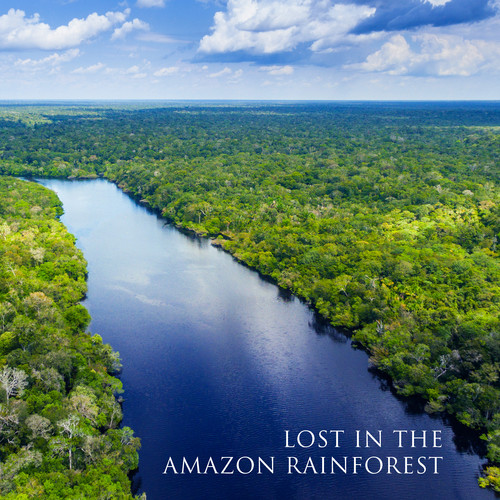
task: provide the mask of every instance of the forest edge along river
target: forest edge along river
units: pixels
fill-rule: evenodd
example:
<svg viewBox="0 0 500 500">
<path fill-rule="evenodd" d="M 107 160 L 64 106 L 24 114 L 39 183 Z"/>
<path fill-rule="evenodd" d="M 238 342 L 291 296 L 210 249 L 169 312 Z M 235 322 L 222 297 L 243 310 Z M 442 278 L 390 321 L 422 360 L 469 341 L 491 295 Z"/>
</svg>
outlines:
<svg viewBox="0 0 500 500">
<path fill-rule="evenodd" d="M 88 294 L 84 303 L 93 318 L 89 330 L 102 336 L 121 356 L 123 369 L 120 377 L 124 385 L 123 422 L 141 438 L 140 467 L 133 480 L 137 492 L 146 492 L 148 499 L 246 498 L 259 499 L 359 498 L 382 499 L 471 499 L 494 498 L 493 492 L 478 488 L 477 481 L 483 461 L 475 452 L 476 443 L 465 433 L 455 436 L 450 425 L 393 396 L 384 380 L 368 370 L 367 353 L 353 349 L 349 338 L 321 322 L 309 308 L 205 240 L 181 233 L 105 180 L 71 181 L 45 178 L 38 181 L 56 192 L 64 206 L 63 222 L 74 235 L 88 262 Z"/>
</svg>

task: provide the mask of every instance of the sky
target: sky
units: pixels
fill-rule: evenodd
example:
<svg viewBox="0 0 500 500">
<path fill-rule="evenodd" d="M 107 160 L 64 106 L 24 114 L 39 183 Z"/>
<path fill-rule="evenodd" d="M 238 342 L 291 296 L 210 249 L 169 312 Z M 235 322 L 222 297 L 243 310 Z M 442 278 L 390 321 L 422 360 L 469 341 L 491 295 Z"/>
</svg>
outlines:
<svg viewBox="0 0 500 500">
<path fill-rule="evenodd" d="M 500 100 L 500 0 L 105 0 L 0 0 L 0 99 L 106 99 L 361 100 Z"/>
</svg>

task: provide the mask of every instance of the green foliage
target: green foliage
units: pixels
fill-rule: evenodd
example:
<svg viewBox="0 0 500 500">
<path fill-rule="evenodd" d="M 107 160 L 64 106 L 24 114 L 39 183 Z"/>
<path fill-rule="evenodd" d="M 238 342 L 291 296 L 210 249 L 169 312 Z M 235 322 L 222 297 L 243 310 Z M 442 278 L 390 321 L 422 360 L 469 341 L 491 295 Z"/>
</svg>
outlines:
<svg viewBox="0 0 500 500">
<path fill-rule="evenodd" d="M 5 498 L 132 498 L 127 473 L 138 466 L 139 441 L 129 428 L 117 429 L 122 417 L 121 408 L 114 396 L 121 391 L 121 382 L 109 374 L 119 368 L 118 355 L 97 335 L 91 336 L 84 332 L 90 320 L 87 310 L 77 302 L 82 299 L 85 292 L 86 264 L 81 253 L 74 245 L 74 239 L 55 218 L 60 212 L 60 202 L 53 193 L 39 185 L 3 176 L 0 181 L 0 378 L 0 497 Z"/>
<path fill-rule="evenodd" d="M 492 488 L 496 492 L 500 493 L 500 467 L 487 467 L 483 477 L 479 478 L 479 484 L 483 489 L 488 487 Z"/>
<path fill-rule="evenodd" d="M 64 316 L 67 325 L 75 332 L 85 330 L 90 322 L 90 316 L 86 308 L 79 304 L 77 304 L 66 309 Z"/>
<path fill-rule="evenodd" d="M 282 104 L 232 106 L 174 105 L 141 109 L 110 107 L 25 108 L 26 119 L 38 113 L 38 125 L 28 126 L 7 116 L 12 110 L 5 110 L 0 136 L 0 172 L 31 176 L 89 177 L 104 176 L 178 226 L 215 239 L 216 244 L 307 301 L 335 325 L 353 329 L 354 339 L 370 352 L 372 364 L 390 376 L 398 393 L 423 397 L 430 412 L 448 411 L 471 428 L 486 430 L 491 438 L 500 429 L 500 267 L 498 263 L 498 240 L 500 236 L 500 199 L 498 188 L 500 106 L 496 103 L 372 103 Z M 0 353 L 11 349 L 6 358 L 23 362 L 24 352 L 43 348 L 44 340 L 33 331 L 32 323 L 42 318 L 53 329 L 62 321 L 84 326 L 85 318 L 74 311 L 59 315 L 50 301 L 63 304 L 66 310 L 77 302 L 82 289 L 74 286 L 75 279 L 84 286 L 84 271 L 69 257 L 56 262 L 48 245 L 20 246 L 20 235 L 30 241 L 37 235 L 0 225 L 0 234 L 12 239 L 17 248 L 8 250 L 0 275 L 10 278 L 12 265 L 35 270 L 37 278 L 49 281 L 44 288 L 23 284 L 22 300 L 8 295 L 9 287 L 0 285 L 5 298 L 4 331 L 12 334 L 0 340 Z M 27 220 L 38 211 L 20 198 L 0 202 L 0 213 L 7 215 L 14 209 Z M 94 385 L 92 373 L 83 369 L 83 361 L 71 360 L 80 370 L 79 379 Z M 110 354 L 99 348 L 107 370 L 115 364 Z M 20 319 L 14 323 L 9 307 L 19 308 Z M 60 410 L 51 409 L 46 418 L 54 421 Z M 40 291 L 47 297 L 29 295 Z M 500 460 L 492 451 L 490 460 Z"/>
</svg>

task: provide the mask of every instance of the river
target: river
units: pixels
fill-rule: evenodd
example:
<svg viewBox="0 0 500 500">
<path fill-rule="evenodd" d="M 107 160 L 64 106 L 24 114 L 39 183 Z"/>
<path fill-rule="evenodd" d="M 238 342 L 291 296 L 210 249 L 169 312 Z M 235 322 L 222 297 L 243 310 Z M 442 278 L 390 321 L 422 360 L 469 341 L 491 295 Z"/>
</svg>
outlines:
<svg viewBox="0 0 500 500">
<path fill-rule="evenodd" d="M 362 499 L 491 499 L 495 495 L 476 486 L 481 462 L 466 437 L 455 438 L 451 427 L 439 418 L 432 418 L 393 396 L 386 383 L 368 370 L 367 354 L 352 347 L 349 339 L 332 328 L 321 324 L 307 306 L 203 240 L 181 233 L 121 192 L 115 185 L 104 180 L 76 181 L 45 179 L 39 182 L 55 191 L 63 202 L 65 213 L 61 220 L 73 233 L 88 262 L 88 294 L 84 303 L 93 318 L 89 330 L 99 334 L 121 354 L 123 369 L 120 377 L 124 384 L 123 425 L 131 426 L 141 439 L 140 466 L 133 479 L 134 489 L 147 492 L 148 500 L 173 499 Z M 181 474 L 183 457 L 194 472 Z"/>
</svg>

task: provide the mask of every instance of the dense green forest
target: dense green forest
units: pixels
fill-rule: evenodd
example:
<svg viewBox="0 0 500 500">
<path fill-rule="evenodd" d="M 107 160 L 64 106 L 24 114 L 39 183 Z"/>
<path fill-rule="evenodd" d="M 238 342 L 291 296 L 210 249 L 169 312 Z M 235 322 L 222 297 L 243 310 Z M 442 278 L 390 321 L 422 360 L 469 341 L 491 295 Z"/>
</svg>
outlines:
<svg viewBox="0 0 500 500">
<path fill-rule="evenodd" d="M 78 303 L 86 292 L 86 263 L 73 238 L 56 218 L 62 213 L 60 202 L 54 193 L 37 184 L 6 177 L 0 179 L 0 496 L 5 499 L 116 498 L 131 498 L 128 472 L 137 467 L 139 442 L 129 427 L 118 428 L 123 413 L 115 396 L 121 392 L 121 382 L 111 375 L 119 368 L 119 357 L 97 336 L 83 333 L 90 319 L 86 309 Z"/>
<path fill-rule="evenodd" d="M 500 489 L 500 410 L 500 270 L 497 247 L 500 230 L 499 160 L 500 144 L 500 103 L 406 103 L 188 104 L 174 103 L 162 106 L 86 106 L 6 106 L 0 109 L 0 173 L 29 176 L 106 177 L 177 225 L 210 237 L 241 261 L 268 276 L 313 306 L 334 325 L 352 330 L 355 341 L 369 351 L 371 364 L 391 377 L 398 394 L 424 398 L 428 412 L 449 412 L 464 424 L 485 434 L 491 466 L 480 483 Z"/>
</svg>

